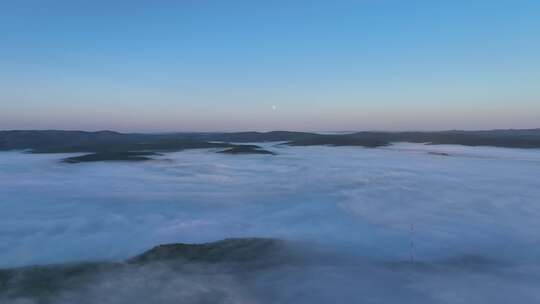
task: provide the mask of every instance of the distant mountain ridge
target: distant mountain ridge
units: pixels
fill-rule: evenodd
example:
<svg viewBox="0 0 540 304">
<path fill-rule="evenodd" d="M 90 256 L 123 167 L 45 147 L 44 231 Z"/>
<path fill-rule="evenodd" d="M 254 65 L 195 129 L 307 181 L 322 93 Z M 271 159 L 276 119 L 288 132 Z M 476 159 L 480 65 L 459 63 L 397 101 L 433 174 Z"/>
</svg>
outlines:
<svg viewBox="0 0 540 304">
<path fill-rule="evenodd" d="M 367 131 L 344 134 L 323 134 L 304 132 L 278 131 L 266 132 L 198 133 L 176 133 L 158 134 L 122 133 L 111 131 L 98 131 L 94 132 L 80 131 L 46 130 L 23 131 L 19 130 L 0 131 L 0 150 L 29 150 L 35 153 L 94 152 L 178 151 L 183 149 L 206 148 L 232 148 L 235 143 L 280 142 L 295 146 L 329 145 L 334 146 L 354 146 L 375 147 L 387 145 L 393 142 L 407 142 L 437 144 L 455 144 L 471 146 L 487 146 L 521 148 L 540 148 L 540 129 L 507 129 L 503 130 L 467 131 L 456 130 L 427 132 L 423 131 L 390 132 L 378 131 Z"/>
</svg>

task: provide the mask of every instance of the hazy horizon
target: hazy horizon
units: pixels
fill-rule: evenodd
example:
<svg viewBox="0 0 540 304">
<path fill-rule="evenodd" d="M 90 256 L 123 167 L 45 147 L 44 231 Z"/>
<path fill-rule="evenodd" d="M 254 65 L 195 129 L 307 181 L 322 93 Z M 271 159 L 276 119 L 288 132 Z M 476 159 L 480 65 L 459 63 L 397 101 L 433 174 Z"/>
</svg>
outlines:
<svg viewBox="0 0 540 304">
<path fill-rule="evenodd" d="M 427 129 L 423 130 L 417 129 L 398 129 L 394 130 L 386 129 L 344 130 L 300 130 L 278 129 L 258 130 L 250 129 L 228 130 L 210 130 L 206 131 L 196 130 L 165 130 L 161 131 L 139 130 L 125 131 L 121 130 L 105 129 L 38 129 L 0 129 L 0 132 L 21 131 L 58 131 L 81 132 L 112 132 L 129 134 L 129 133 L 152 134 L 197 133 L 232 133 L 255 132 L 261 133 L 282 132 L 301 132 L 321 134 L 342 134 L 368 132 L 387 132 L 391 133 L 396 132 L 430 132 L 473 131 L 499 131 L 514 130 L 518 131 L 529 130 L 540 130 L 540 127 L 532 128 L 504 128 L 482 129 L 461 129 L 457 128 L 449 129 Z"/>
</svg>

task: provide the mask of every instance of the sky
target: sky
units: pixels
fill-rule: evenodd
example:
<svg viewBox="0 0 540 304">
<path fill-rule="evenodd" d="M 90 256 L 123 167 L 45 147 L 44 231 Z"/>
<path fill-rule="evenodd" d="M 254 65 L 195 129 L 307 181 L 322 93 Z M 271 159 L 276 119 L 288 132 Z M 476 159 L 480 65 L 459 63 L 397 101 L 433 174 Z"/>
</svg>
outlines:
<svg viewBox="0 0 540 304">
<path fill-rule="evenodd" d="M 540 4 L 536 0 L 419 1 L 367 0 L 347 1 L 239 1 L 160 1 L 0 0 L 0 129 L 46 129 L 111 130 L 145 132 L 179 131 L 302 130 L 310 131 L 529 128 L 540 127 Z"/>
</svg>

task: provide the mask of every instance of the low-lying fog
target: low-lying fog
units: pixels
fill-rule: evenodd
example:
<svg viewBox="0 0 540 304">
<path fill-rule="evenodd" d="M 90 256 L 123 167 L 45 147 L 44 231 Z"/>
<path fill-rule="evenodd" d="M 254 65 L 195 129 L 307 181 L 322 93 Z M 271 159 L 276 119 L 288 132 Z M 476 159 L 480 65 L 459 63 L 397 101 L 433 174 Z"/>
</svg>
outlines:
<svg viewBox="0 0 540 304">
<path fill-rule="evenodd" d="M 222 288 L 228 296 L 210 300 L 183 300 L 188 303 L 325 303 L 332 300 L 339 302 L 394 303 L 507 303 L 514 300 L 529 303 L 540 302 L 540 151 L 483 147 L 433 146 L 400 143 L 389 147 L 372 149 L 349 147 L 290 147 L 273 144 L 263 145 L 279 155 L 229 155 L 216 153 L 212 150 L 193 150 L 162 155 L 158 160 L 145 162 L 107 162 L 67 164 L 58 161 L 67 155 L 0 152 L 0 268 L 90 260 L 122 260 L 162 243 L 211 241 L 234 237 L 269 237 L 302 242 L 374 264 L 401 261 L 434 262 L 474 255 L 495 262 L 488 271 L 461 269 L 441 273 L 405 272 L 365 266 L 314 266 L 303 269 L 278 269 L 263 273 L 252 283 L 261 291 L 257 299 L 228 279 L 219 283 L 177 278 L 179 285 L 196 290 Z M 112 292 L 108 302 L 102 297 L 100 303 L 136 303 L 133 292 L 142 289 L 136 281 L 121 285 L 122 279 L 115 279 L 94 293 Z M 164 297 L 158 303 L 168 303 L 165 296 L 178 301 L 178 288 L 152 286 Z"/>
</svg>

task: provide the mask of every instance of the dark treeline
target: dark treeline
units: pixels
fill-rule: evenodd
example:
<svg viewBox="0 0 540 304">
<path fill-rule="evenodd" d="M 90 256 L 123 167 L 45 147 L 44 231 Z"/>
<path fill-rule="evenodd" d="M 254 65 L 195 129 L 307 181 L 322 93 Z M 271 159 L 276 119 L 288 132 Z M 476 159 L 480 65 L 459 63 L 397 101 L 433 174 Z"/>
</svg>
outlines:
<svg viewBox="0 0 540 304">
<path fill-rule="evenodd" d="M 375 147 L 382 146 L 395 142 L 405 142 L 439 144 L 455 144 L 471 146 L 487 146 L 521 148 L 540 148 L 540 129 L 528 130 L 456 131 L 422 132 L 361 132 L 346 134 L 321 134 L 301 132 L 278 131 L 268 132 L 203 133 L 179 133 L 153 134 L 121 133 L 110 131 L 99 131 L 95 132 L 47 130 L 43 131 L 0 131 L 0 150 L 28 150 L 34 153 L 105 152 L 151 151 L 155 152 L 178 151 L 186 149 L 207 148 L 237 148 L 230 151 L 245 152 L 249 150 L 246 146 L 238 148 L 234 143 L 281 142 L 295 146 L 327 145 L 340 146 L 354 146 Z M 253 150 L 259 148 L 252 145 Z"/>
</svg>

